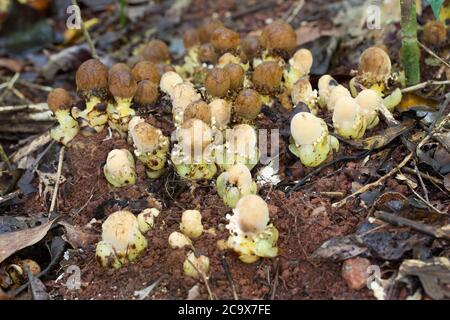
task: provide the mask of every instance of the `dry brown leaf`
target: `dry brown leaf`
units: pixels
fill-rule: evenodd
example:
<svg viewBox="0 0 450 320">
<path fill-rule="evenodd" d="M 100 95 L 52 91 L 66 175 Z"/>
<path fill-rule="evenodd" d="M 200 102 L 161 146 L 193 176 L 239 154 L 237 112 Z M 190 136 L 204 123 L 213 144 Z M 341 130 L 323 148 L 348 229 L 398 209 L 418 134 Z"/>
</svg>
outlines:
<svg viewBox="0 0 450 320">
<path fill-rule="evenodd" d="M 407 276 L 418 276 L 426 293 L 433 299 L 438 300 L 448 298 L 450 297 L 450 260 L 444 257 L 438 257 L 440 258 L 435 258 L 429 261 L 411 260 L 404 260 L 399 269 L 399 275 L 397 279 L 400 280 Z"/>
<path fill-rule="evenodd" d="M 405 133 L 410 130 L 415 126 L 415 120 L 410 120 L 396 126 L 387 128 L 382 132 L 376 135 L 366 138 L 353 140 L 340 138 L 343 141 L 357 149 L 364 150 L 372 150 L 379 149 L 385 146 L 399 136 Z"/>
<path fill-rule="evenodd" d="M 14 59 L 4 58 L 0 58 L 0 68 L 5 68 L 9 70 L 18 73 L 16 72 L 21 72 L 24 66 L 24 64 L 22 61 Z"/>
<path fill-rule="evenodd" d="M 323 36 L 328 36 L 337 35 L 337 34 L 336 30 L 332 29 L 323 29 L 321 25 L 316 22 L 312 22 L 301 26 L 296 30 L 297 38 L 297 46 L 301 46 L 302 45 L 313 41 Z"/>
<path fill-rule="evenodd" d="M 0 235 L 0 263 L 13 254 L 18 251 L 22 249 L 32 245 L 38 242 L 43 239 L 53 224 L 54 220 L 45 223 L 39 226 L 19 231 L 5 233 Z"/>
<path fill-rule="evenodd" d="M 404 93 L 402 99 L 400 103 L 395 109 L 399 112 L 405 112 L 411 110 L 430 111 L 432 112 L 437 111 L 437 102 L 431 99 L 425 98 L 413 93 Z"/>
<path fill-rule="evenodd" d="M 63 239 L 71 245 L 74 249 L 80 248 L 84 248 L 93 243 L 98 242 L 98 236 L 94 234 L 85 231 L 81 228 L 77 226 L 74 226 L 65 221 L 61 221 L 58 223 L 65 228 L 65 234 Z"/>
</svg>

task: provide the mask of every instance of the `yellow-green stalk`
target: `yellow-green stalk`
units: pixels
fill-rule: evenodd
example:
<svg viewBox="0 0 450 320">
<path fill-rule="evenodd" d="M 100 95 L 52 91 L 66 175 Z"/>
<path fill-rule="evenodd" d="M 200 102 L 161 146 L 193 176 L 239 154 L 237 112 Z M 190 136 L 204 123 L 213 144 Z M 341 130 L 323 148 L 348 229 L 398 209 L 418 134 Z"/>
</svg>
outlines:
<svg viewBox="0 0 450 320">
<path fill-rule="evenodd" d="M 81 110 L 76 107 L 72 108 L 72 116 L 79 122 L 81 132 L 85 137 L 97 132 L 101 132 L 108 121 L 108 116 L 106 112 L 106 102 L 108 94 L 108 68 L 97 59 L 90 59 L 81 64 L 76 73 L 77 94 L 85 101 L 85 109 Z"/>
<path fill-rule="evenodd" d="M 55 140 L 67 146 L 71 140 L 77 135 L 80 129 L 77 121 L 72 117 L 70 112 L 73 104 L 73 100 L 69 93 L 65 90 L 61 88 L 58 88 L 53 90 L 49 93 L 47 101 L 50 110 L 54 113 L 56 118 L 58 122 L 58 126 L 50 130 L 50 136 Z"/>
<path fill-rule="evenodd" d="M 229 231 L 230 235 L 226 243 L 227 247 L 235 252 L 239 255 L 239 259 L 245 263 L 252 263 L 256 261 L 260 258 L 272 258 L 278 256 L 278 249 L 276 245 L 279 235 L 278 231 L 271 223 L 269 226 L 269 210 L 265 201 L 260 197 L 256 195 L 247 195 L 240 199 L 233 210 L 233 215 L 227 215 L 226 217 L 229 221 L 226 227 Z"/>
<path fill-rule="evenodd" d="M 333 124 L 335 132 L 341 136 L 348 139 L 357 139 L 362 138 L 365 132 L 367 126 L 366 119 L 362 112 L 360 107 L 356 100 L 350 97 L 341 97 L 337 102 L 334 108 L 333 115 Z"/>
<path fill-rule="evenodd" d="M 147 176 L 152 179 L 159 178 L 164 172 L 170 144 L 168 137 L 164 136 L 160 130 L 145 122 L 141 118 L 135 117 L 130 121 L 128 130 L 130 139 L 134 147 L 134 155 L 147 167 Z"/>
<path fill-rule="evenodd" d="M 216 183 L 217 191 L 219 195 L 223 200 L 225 204 L 232 208 L 234 208 L 239 200 L 244 196 L 250 194 L 256 194 L 257 190 L 256 183 L 252 179 L 251 174 L 249 170 L 245 165 L 241 164 L 235 164 L 226 171 L 221 174 L 217 179 Z"/>
<path fill-rule="evenodd" d="M 124 149 L 114 149 L 108 153 L 107 159 L 104 168 L 104 174 L 107 180 L 112 186 L 117 187 L 121 187 L 135 184 L 136 180 L 135 164 L 134 159 L 132 155 L 128 150 Z"/>
<path fill-rule="evenodd" d="M 214 148 L 212 143 L 213 139 L 212 129 L 202 121 L 198 119 L 189 119 L 178 128 L 176 133 L 177 141 L 171 153 L 171 159 L 175 166 L 177 172 L 180 176 L 189 180 L 212 179 L 217 172 L 217 168 L 214 162 Z"/>
<path fill-rule="evenodd" d="M 148 244 L 146 238 L 144 237 L 139 229 L 139 225 L 135 216 L 130 211 L 117 211 L 109 216 L 102 225 L 102 240 L 97 244 L 96 253 L 97 260 L 102 267 L 118 269 L 123 265 L 136 260 L 138 256 L 144 252 Z"/>
<path fill-rule="evenodd" d="M 329 156 L 333 150 L 338 152 L 339 144 L 335 137 L 329 135 L 327 126 L 324 120 L 309 113 L 305 112 L 299 112 L 291 119 L 291 136 L 289 148 L 291 152 L 299 158 L 302 164 L 308 167 L 316 167 L 323 163 Z"/>
</svg>

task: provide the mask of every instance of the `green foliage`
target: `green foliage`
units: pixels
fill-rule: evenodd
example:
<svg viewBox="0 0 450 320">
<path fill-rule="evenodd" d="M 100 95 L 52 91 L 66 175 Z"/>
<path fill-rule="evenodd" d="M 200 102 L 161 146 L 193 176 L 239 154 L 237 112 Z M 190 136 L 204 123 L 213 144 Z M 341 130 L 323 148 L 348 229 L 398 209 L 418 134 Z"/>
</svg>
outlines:
<svg viewBox="0 0 450 320">
<path fill-rule="evenodd" d="M 431 7 L 436 18 L 437 19 L 439 19 L 441 9 L 442 5 L 444 2 L 444 0 L 427 0 Z"/>
</svg>

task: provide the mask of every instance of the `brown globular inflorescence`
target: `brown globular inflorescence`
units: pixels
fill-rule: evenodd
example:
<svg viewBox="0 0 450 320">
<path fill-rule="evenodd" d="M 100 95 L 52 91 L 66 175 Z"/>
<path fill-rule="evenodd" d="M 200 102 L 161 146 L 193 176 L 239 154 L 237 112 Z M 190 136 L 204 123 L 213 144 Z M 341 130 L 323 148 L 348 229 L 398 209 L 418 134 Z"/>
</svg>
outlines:
<svg viewBox="0 0 450 320">
<path fill-rule="evenodd" d="M 212 96 L 221 98 L 226 96 L 230 88 L 231 84 L 230 78 L 228 74 L 224 69 L 220 68 L 215 68 L 210 70 L 207 75 L 205 79 L 205 87 L 207 92 Z"/>
<path fill-rule="evenodd" d="M 153 82 L 158 85 L 160 81 L 161 76 L 157 66 L 152 62 L 150 61 L 141 61 L 134 66 L 131 72 L 134 78 L 137 82 L 144 80 L 149 80 Z"/>
<path fill-rule="evenodd" d="M 138 83 L 136 93 L 134 97 L 134 101 L 139 105 L 143 106 L 144 105 L 152 105 L 158 100 L 159 96 L 159 94 L 158 85 L 153 82 L 149 80 L 143 80 Z"/>
<path fill-rule="evenodd" d="M 281 82 L 283 74 L 283 70 L 277 62 L 271 61 L 267 61 L 258 65 L 254 70 L 252 77 L 252 82 L 255 89 L 259 92 L 263 94 L 271 94 L 276 93 L 280 90 Z"/>
</svg>

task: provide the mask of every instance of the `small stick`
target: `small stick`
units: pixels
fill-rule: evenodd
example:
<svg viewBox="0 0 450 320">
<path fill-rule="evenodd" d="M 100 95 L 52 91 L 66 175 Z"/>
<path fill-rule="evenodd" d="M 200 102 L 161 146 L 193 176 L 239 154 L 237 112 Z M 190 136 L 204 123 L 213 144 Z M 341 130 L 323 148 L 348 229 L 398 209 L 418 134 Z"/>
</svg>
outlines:
<svg viewBox="0 0 450 320">
<path fill-rule="evenodd" d="M 305 0 L 298 0 L 298 1 L 293 10 L 292 9 L 292 13 L 286 18 L 286 22 L 290 24 L 293 20 L 296 17 L 303 7 L 305 3 Z"/>
<path fill-rule="evenodd" d="M 414 162 L 414 166 L 416 173 L 416 174 L 421 184 L 422 188 L 423 189 L 426 200 L 429 201 L 428 191 L 425 185 L 421 175 L 420 176 L 420 172 L 418 168 L 416 159 L 414 159 L 413 164 Z"/>
<path fill-rule="evenodd" d="M 11 164 L 11 163 L 8 156 L 4 150 L 3 146 L 0 143 L 0 156 L 1 158 L 5 163 L 9 172 L 11 173 L 13 170 Z"/>
<path fill-rule="evenodd" d="M 433 80 L 429 80 L 412 86 L 401 89 L 401 92 L 404 93 L 415 91 L 422 89 L 428 86 L 429 86 L 450 85 L 450 80 L 438 81 Z"/>
<path fill-rule="evenodd" d="M 334 208 L 339 208 L 346 204 L 350 199 L 352 199 L 361 194 L 368 191 L 373 188 L 378 186 L 398 171 L 404 166 L 406 165 L 408 161 L 412 158 L 413 153 L 409 153 L 399 165 L 388 173 L 376 181 L 372 183 L 366 185 L 361 188 L 352 194 L 340 201 L 332 204 L 333 209 Z"/>
<path fill-rule="evenodd" d="M 446 71 L 447 67 L 444 65 L 442 65 L 438 71 L 435 76 L 435 78 L 440 79 L 445 71 Z M 450 52 L 445 56 L 445 60 L 446 60 L 450 59 Z"/>
<path fill-rule="evenodd" d="M 421 177 L 431 181 L 431 182 L 442 185 L 443 184 L 443 180 L 429 175 L 430 174 L 424 173 L 419 171 L 418 173 Z M 417 172 L 415 170 L 408 167 L 404 167 L 402 170 L 412 174 L 417 174 Z"/>
<path fill-rule="evenodd" d="M 410 228 L 414 230 L 434 237 L 440 239 L 450 240 L 450 232 L 442 229 L 444 228 L 438 228 L 418 222 L 389 213 L 380 211 L 382 212 L 376 212 L 375 217 L 390 224 L 395 225 L 401 227 L 405 226 Z"/>
<path fill-rule="evenodd" d="M 98 59 L 99 59 L 99 56 L 98 56 L 92 39 L 88 31 L 85 26 L 81 16 L 81 10 L 80 12 L 81 28 L 85 38 L 91 51 L 92 57 Z M 77 0 L 71 0 L 72 4 L 73 5 L 79 7 L 77 3 Z"/>
<path fill-rule="evenodd" d="M 450 68 L 450 64 L 445 61 L 445 60 L 440 57 L 430 49 L 419 41 L 417 41 L 420 47 L 422 47 L 424 50 L 437 59 L 442 63 L 449 68 Z"/>
<path fill-rule="evenodd" d="M 276 264 L 275 277 L 273 283 L 273 285 L 270 300 L 274 300 L 278 284 L 279 278 L 279 269 L 280 265 L 279 260 L 278 258 Z"/>
<path fill-rule="evenodd" d="M 236 290 L 233 280 L 228 264 L 224 255 L 221 255 L 221 258 L 222 266 L 226 275 L 228 281 L 232 290 L 234 300 L 239 300 Z"/>
<path fill-rule="evenodd" d="M 196 271 L 202 276 L 203 282 L 204 282 L 208 292 L 210 300 L 215 300 L 214 297 L 214 296 L 209 285 L 208 278 L 205 273 L 201 270 L 198 269 L 193 262 L 189 259 L 187 259 L 187 260 Z"/>
<path fill-rule="evenodd" d="M 342 192 L 335 192 L 329 191 L 331 192 L 322 191 L 324 192 L 320 192 L 320 196 L 321 195 L 332 197 L 343 197 L 344 195 L 344 193 Z"/>
<path fill-rule="evenodd" d="M 57 196 L 59 187 L 59 183 L 62 172 L 63 162 L 64 158 L 65 146 L 62 146 L 59 155 L 59 160 L 58 165 L 56 178 L 55 185 L 53 192 L 52 199 L 49 211 L 49 213 L 52 213 L 55 207 L 56 203 Z"/>
<path fill-rule="evenodd" d="M 0 204 L 1 204 L 10 200 L 20 195 L 21 193 L 21 191 L 19 190 L 17 190 L 13 192 L 0 197 Z"/>
<path fill-rule="evenodd" d="M 430 208 L 434 211 L 438 213 L 439 214 L 443 215 L 446 214 L 442 212 L 433 206 L 428 200 L 423 198 L 419 193 L 418 194 L 408 182 L 407 184 L 408 186 L 414 194 L 416 196 Z"/>
<path fill-rule="evenodd" d="M 11 90 L 14 86 L 14 85 L 19 78 L 20 77 L 20 73 L 15 73 L 14 75 L 9 81 L 2 85 L 2 88 L 6 88 L 6 89 L 0 96 L 0 101 L 2 101 L 6 94 L 8 90 Z"/>
</svg>

